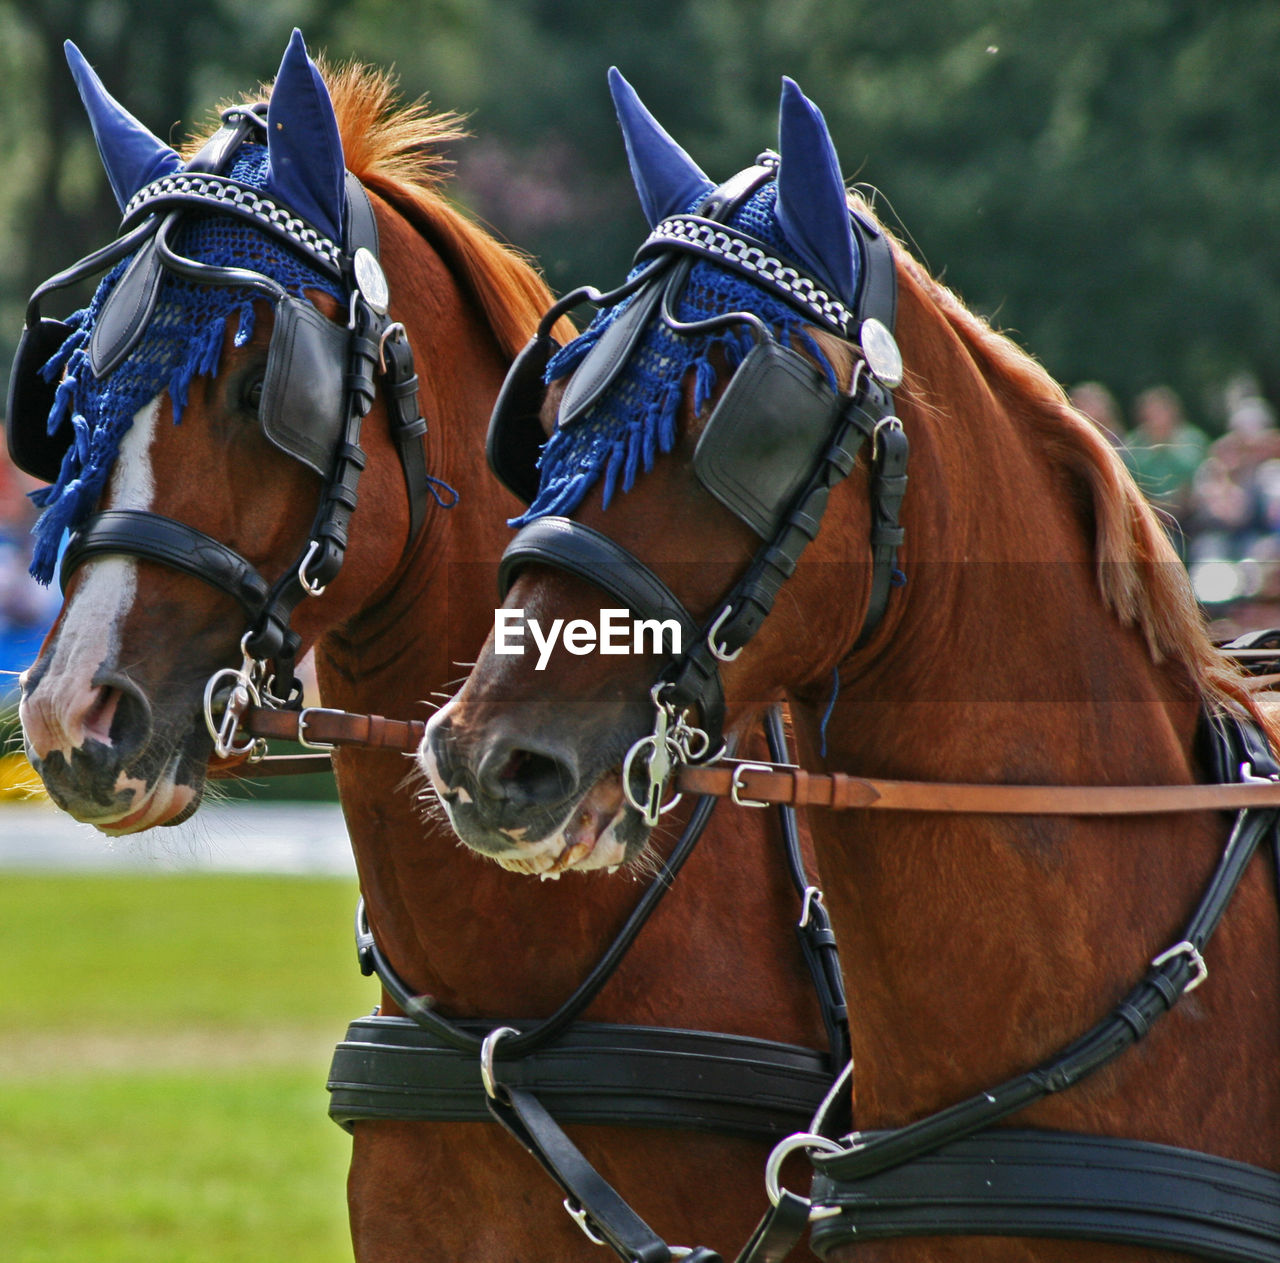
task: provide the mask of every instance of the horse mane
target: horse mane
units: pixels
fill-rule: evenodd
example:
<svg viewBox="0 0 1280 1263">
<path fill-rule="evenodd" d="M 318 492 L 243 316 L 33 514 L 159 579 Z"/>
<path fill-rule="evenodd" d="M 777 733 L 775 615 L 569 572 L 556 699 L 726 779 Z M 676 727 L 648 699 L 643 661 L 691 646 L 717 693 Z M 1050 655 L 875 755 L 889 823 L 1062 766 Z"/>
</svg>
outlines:
<svg viewBox="0 0 1280 1263">
<path fill-rule="evenodd" d="M 499 240 L 468 217 L 442 194 L 441 187 L 448 177 L 447 146 L 467 138 L 463 117 L 452 111 L 434 112 L 424 97 L 402 104 L 394 74 L 353 60 L 334 65 L 321 56 L 315 61 L 330 92 L 348 169 L 405 215 L 429 238 L 463 289 L 474 299 L 503 353 L 512 359 L 526 343 L 554 298 L 528 255 Z M 184 157 L 190 157 L 216 128 L 216 124 L 184 146 Z M 255 99 L 270 97 L 270 85 L 261 85 Z M 571 326 L 556 329 L 565 340 L 574 336 Z"/>
<path fill-rule="evenodd" d="M 996 395 L 1032 433 L 1038 450 L 1065 472 L 1075 488 L 1086 531 L 1092 531 L 1097 583 L 1102 599 L 1122 624 L 1139 629 L 1154 663 L 1180 662 L 1208 706 L 1247 712 L 1269 727 L 1240 669 L 1213 645 L 1182 563 L 1156 513 L 1141 492 L 1108 437 L 1094 423 L 1071 406 L 1065 391 L 1036 359 L 964 305 L 954 292 L 930 275 L 891 233 L 898 265 L 942 317 Z M 910 373 L 904 388 L 911 393 Z"/>
</svg>

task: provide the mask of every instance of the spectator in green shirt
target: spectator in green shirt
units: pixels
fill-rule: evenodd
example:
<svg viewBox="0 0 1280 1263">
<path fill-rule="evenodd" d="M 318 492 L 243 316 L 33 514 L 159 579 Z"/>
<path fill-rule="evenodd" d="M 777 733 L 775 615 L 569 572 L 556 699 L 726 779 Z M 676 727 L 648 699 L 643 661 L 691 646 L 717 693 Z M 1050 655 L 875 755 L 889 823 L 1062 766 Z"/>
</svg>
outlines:
<svg viewBox="0 0 1280 1263">
<path fill-rule="evenodd" d="M 1175 392 L 1167 386 L 1155 386 L 1141 393 L 1134 402 L 1134 425 L 1126 437 L 1122 451 L 1125 461 L 1140 486 L 1151 502 L 1171 516 L 1179 529 L 1173 534 L 1177 540 L 1190 506 L 1193 478 L 1203 459 L 1208 445 L 1207 435 L 1187 420 L 1181 401 Z"/>
</svg>

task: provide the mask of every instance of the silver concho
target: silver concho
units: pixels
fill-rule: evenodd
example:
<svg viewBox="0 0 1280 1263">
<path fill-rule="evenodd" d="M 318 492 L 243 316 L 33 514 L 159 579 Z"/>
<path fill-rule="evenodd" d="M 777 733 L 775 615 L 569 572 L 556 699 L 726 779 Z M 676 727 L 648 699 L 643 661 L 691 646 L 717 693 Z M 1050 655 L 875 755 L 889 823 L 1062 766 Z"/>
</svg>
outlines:
<svg viewBox="0 0 1280 1263">
<path fill-rule="evenodd" d="M 370 250 L 362 246 L 357 249 L 353 256 L 353 267 L 356 284 L 367 303 L 379 315 L 387 314 L 389 303 L 389 288 L 383 271 L 377 259 Z"/>
<path fill-rule="evenodd" d="M 863 320 L 860 331 L 860 344 L 869 370 L 878 381 L 890 389 L 898 388 L 903 378 L 903 363 L 901 353 L 892 333 L 883 323 L 873 318 Z"/>
</svg>

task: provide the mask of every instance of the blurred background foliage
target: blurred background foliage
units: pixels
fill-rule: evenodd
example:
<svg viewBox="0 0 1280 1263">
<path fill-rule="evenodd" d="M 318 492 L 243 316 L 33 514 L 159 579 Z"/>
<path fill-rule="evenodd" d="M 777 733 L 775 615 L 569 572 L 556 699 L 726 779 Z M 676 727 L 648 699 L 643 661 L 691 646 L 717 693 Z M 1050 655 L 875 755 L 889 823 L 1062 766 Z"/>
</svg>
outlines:
<svg viewBox="0 0 1280 1263">
<path fill-rule="evenodd" d="M 1272 399 L 1280 398 L 1280 164 L 1274 160 L 1280 117 L 1280 6 L 1273 0 L 732 0 L 646 0 L 642 5 L 582 0 L 216 0 L 177 5 L 159 0 L 0 0 L 0 311 L 0 353 L 11 351 L 31 285 L 109 238 L 117 218 L 59 48 L 68 36 L 78 43 L 116 95 L 156 132 L 178 142 L 218 99 L 239 95 L 273 74 L 291 26 L 301 26 L 312 50 L 396 66 L 404 93 L 469 113 L 474 139 L 457 148 L 455 196 L 503 235 L 539 257 L 555 289 L 619 279 L 644 232 L 608 99 L 604 71 L 617 63 L 661 120 L 713 178 L 728 176 L 774 140 L 780 75 L 791 74 L 826 113 L 848 178 L 878 189 L 877 206 L 931 268 L 1068 382 L 1100 378 L 1125 402 L 1156 381 L 1177 387 L 1200 422 L 1217 429 L 1216 396 L 1228 376 L 1252 372 Z"/>
</svg>

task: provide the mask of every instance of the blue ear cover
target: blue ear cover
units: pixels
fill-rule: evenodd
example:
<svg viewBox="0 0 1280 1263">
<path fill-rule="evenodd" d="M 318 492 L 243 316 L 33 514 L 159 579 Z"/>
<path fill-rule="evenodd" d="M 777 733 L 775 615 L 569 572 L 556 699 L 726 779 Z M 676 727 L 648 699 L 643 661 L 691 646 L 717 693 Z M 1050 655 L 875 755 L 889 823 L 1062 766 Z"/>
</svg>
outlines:
<svg viewBox="0 0 1280 1263">
<path fill-rule="evenodd" d="M 796 258 L 833 286 L 835 295 L 852 307 L 856 298 L 857 261 L 840 165 L 823 115 L 790 78 L 784 78 L 780 110 L 776 213 L 779 224 Z"/>
<path fill-rule="evenodd" d="M 714 189 L 714 185 L 680 145 L 676 143 L 647 110 L 633 89 L 616 68 L 609 70 L 609 83 L 626 148 L 632 175 L 646 219 L 651 227 L 666 217 L 684 211 Z"/>
<path fill-rule="evenodd" d="M 295 28 L 285 52 L 268 102 L 268 167 L 264 189 L 336 241 L 341 241 L 344 200 L 344 159 L 336 117 L 327 88 L 309 56 L 301 32 Z"/>
<path fill-rule="evenodd" d="M 183 166 L 180 155 L 154 135 L 107 92 L 101 81 L 75 45 L 69 40 L 64 43 L 64 51 L 82 101 L 88 115 L 101 158 L 114 194 L 121 210 L 140 188 Z"/>
</svg>

